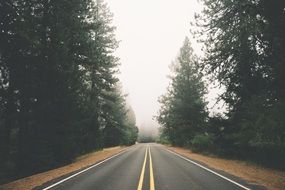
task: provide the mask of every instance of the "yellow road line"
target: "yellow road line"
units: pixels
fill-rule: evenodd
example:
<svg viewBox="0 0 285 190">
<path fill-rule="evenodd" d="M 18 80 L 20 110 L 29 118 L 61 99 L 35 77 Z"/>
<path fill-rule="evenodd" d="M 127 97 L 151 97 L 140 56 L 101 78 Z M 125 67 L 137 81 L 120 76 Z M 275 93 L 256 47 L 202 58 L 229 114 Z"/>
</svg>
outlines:
<svg viewBox="0 0 285 190">
<path fill-rule="evenodd" d="M 140 177 L 139 182 L 137 189 L 138 190 L 142 190 L 144 176 L 145 170 L 146 161 L 147 157 L 147 150 L 146 148 L 145 155 L 145 156 L 143 165 Z"/>
<path fill-rule="evenodd" d="M 151 156 L 150 147 L 149 148 L 149 155 L 150 165 L 149 163 L 150 167 L 150 190 L 155 190 L 154 180 L 153 169 L 152 164 L 152 160 Z"/>
</svg>

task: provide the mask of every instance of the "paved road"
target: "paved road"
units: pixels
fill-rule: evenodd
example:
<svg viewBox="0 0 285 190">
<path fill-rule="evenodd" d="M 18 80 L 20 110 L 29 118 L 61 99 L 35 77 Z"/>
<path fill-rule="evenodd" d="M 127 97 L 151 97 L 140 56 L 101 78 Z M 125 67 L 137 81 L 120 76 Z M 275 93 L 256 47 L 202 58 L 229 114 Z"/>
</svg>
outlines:
<svg viewBox="0 0 285 190">
<path fill-rule="evenodd" d="M 207 169 L 193 163 L 189 160 L 174 153 L 169 151 L 162 146 L 157 144 L 139 144 L 132 147 L 110 159 L 90 169 L 52 187 L 46 187 L 46 189 L 69 190 L 193 190 L 235 190 L 254 189 L 236 179 L 232 179 L 225 174 L 221 175 L 215 171 Z"/>
</svg>

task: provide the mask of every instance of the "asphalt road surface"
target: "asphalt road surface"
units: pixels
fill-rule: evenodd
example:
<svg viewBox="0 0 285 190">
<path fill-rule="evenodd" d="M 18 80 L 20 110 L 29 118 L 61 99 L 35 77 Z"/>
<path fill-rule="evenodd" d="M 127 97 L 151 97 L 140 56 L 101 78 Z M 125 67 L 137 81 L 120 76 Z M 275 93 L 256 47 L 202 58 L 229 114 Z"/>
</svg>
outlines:
<svg viewBox="0 0 285 190">
<path fill-rule="evenodd" d="M 229 175 L 223 172 L 219 171 L 218 172 L 203 166 L 198 163 L 173 152 L 167 150 L 164 146 L 150 143 L 151 144 L 138 144 L 112 157 L 85 170 L 54 182 L 43 188 L 45 190 L 51 189 L 62 190 L 241 190 L 258 189 L 248 185 L 242 180 Z"/>
</svg>

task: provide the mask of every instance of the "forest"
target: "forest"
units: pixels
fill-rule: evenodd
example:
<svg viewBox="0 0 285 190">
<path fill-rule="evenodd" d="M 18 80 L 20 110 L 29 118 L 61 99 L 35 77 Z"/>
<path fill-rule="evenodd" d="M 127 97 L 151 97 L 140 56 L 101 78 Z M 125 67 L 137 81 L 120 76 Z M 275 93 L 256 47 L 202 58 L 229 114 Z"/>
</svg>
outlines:
<svg viewBox="0 0 285 190">
<path fill-rule="evenodd" d="M 196 23 L 192 24 L 192 35 L 200 42 L 204 44 L 204 56 L 196 56 L 192 48 L 191 40 L 186 38 L 175 61 L 171 65 L 170 84 L 166 93 L 159 98 L 160 110 L 157 116 L 158 122 L 162 125 L 161 129 L 160 142 L 180 146 L 188 147 L 195 151 L 227 157 L 252 161 L 263 165 L 285 169 L 285 75 L 285 1 L 281 0 L 272 1 L 264 0 L 246 0 L 242 1 L 224 0 L 202 0 L 204 7 L 203 11 L 196 15 Z M 211 114 L 205 96 L 210 85 L 224 89 L 216 101 L 223 104 L 224 113 Z"/>
<path fill-rule="evenodd" d="M 153 134 L 146 136 L 142 135 L 138 138 L 135 113 L 128 100 L 119 77 L 120 60 L 115 53 L 119 45 L 115 35 L 116 28 L 112 22 L 113 16 L 104 0 L 0 0 L 0 184 L 71 163 L 76 157 L 108 147 L 136 144 L 137 139 L 143 142 L 155 141 Z M 203 5 L 203 11 L 195 16 L 196 22 L 191 24 L 191 37 L 186 37 L 176 58 L 170 66 L 171 73 L 167 92 L 159 97 L 160 109 L 155 117 L 161 127 L 159 142 L 189 148 L 193 151 L 211 155 L 244 160 L 279 169 L 285 169 L 285 16 L 285 0 L 245 0 L 241 1 L 229 0 L 199 0 Z M 216 104 L 223 104 L 219 112 L 212 112 L 206 97 L 213 86 L 223 91 L 216 100 Z M 193 39 L 203 44 L 203 54 L 199 56 L 193 48 Z"/>
<path fill-rule="evenodd" d="M 70 162 L 77 156 L 106 147 L 121 145 L 129 145 L 134 144 L 137 138 L 138 130 L 136 124 L 134 112 L 127 101 L 120 82 L 117 75 L 118 71 L 119 59 L 113 54 L 119 44 L 114 35 L 115 28 L 112 24 L 112 16 L 106 3 L 102 0 L 62 0 L 58 1 L 48 0 L 5 0 L 0 2 L 0 182 L 29 175 L 56 167 Z"/>
</svg>

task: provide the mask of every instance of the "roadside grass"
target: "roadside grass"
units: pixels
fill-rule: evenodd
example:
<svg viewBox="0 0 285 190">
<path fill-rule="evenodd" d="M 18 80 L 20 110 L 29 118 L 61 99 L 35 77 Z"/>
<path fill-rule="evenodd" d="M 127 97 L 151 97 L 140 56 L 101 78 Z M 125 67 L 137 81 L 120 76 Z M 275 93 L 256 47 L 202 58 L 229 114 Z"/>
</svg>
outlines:
<svg viewBox="0 0 285 190">
<path fill-rule="evenodd" d="M 98 151 L 86 154 L 79 157 L 75 159 L 75 161 L 71 164 L 51 170 L 41 173 L 40 173 L 11 182 L 0 186 L 0 190 L 30 190 L 52 180 L 68 174 L 81 169 L 85 168 L 94 164 L 109 157 L 118 153 L 124 150 L 126 147 L 122 146 L 118 146 L 116 147 L 106 148 L 100 151 Z"/>
<path fill-rule="evenodd" d="M 185 148 L 176 147 L 168 146 L 164 146 L 171 150 L 184 156 L 189 158 L 203 163 L 214 169 L 221 170 L 226 172 L 230 174 L 241 178 L 245 180 L 250 184 L 262 186 L 269 190 L 278 190 L 285 189 L 285 171 L 281 171 L 276 169 L 267 168 L 250 162 L 230 159 L 222 158 L 212 155 L 206 155 L 197 153 Z"/>
</svg>

